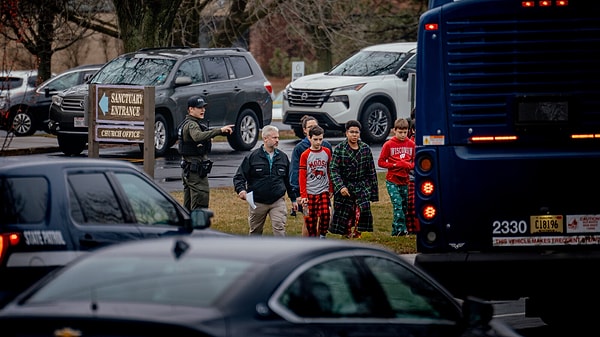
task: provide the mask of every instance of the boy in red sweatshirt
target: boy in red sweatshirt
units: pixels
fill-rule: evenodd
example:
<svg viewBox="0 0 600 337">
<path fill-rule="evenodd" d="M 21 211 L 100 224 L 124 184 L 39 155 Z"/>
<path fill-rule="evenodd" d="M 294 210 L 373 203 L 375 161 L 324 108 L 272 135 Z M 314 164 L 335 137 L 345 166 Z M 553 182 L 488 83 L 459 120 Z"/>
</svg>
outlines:
<svg viewBox="0 0 600 337">
<path fill-rule="evenodd" d="M 393 130 L 394 136 L 385 142 L 382 148 L 378 162 L 379 166 L 388 170 L 386 176 L 386 185 L 393 207 L 393 219 L 391 236 L 395 236 L 408 235 L 406 223 L 406 215 L 408 196 L 409 173 L 414 167 L 415 145 L 414 141 L 408 138 L 409 124 L 406 119 L 401 118 L 395 121 Z"/>
</svg>

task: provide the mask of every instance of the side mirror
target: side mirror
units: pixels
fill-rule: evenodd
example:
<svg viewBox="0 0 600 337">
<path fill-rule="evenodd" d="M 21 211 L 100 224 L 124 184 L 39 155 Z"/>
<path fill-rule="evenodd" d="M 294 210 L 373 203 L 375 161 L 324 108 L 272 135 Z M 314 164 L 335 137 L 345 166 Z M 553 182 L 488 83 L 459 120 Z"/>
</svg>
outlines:
<svg viewBox="0 0 600 337">
<path fill-rule="evenodd" d="M 401 69 L 397 76 L 404 81 L 407 81 L 408 77 L 408 71 L 406 69 L 402 69 L 402 71 Z"/>
<path fill-rule="evenodd" d="M 462 305 L 462 309 L 464 322 L 469 330 L 474 330 L 487 331 L 489 328 L 489 324 L 493 317 L 493 306 L 490 302 L 477 298 L 469 296 L 464 301 Z"/>
<path fill-rule="evenodd" d="M 175 79 L 175 85 L 178 86 L 182 86 L 192 84 L 192 80 L 191 77 L 187 76 L 180 76 Z"/>
<path fill-rule="evenodd" d="M 214 213 L 211 209 L 197 209 L 192 211 L 190 215 L 191 219 L 192 227 L 194 229 L 205 229 L 210 227 Z"/>
</svg>

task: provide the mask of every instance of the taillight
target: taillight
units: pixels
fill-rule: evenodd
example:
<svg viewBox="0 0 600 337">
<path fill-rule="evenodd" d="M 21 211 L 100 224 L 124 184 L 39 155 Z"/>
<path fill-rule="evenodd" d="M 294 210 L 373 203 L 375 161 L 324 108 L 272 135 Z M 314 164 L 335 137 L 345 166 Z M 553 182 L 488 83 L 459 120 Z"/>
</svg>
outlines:
<svg viewBox="0 0 600 337">
<path fill-rule="evenodd" d="M 272 94 L 273 93 L 273 89 L 272 85 L 269 81 L 265 81 L 264 84 L 265 89 L 267 90 L 269 94 Z"/>
<path fill-rule="evenodd" d="M 20 241 L 21 236 L 17 233 L 7 233 L 3 234 L 0 234 L 0 265 L 3 261 L 5 257 L 6 253 L 6 252 L 10 246 L 16 246 Z"/>
<path fill-rule="evenodd" d="M 422 194 L 427 197 L 432 195 L 435 190 L 435 186 L 433 182 L 428 180 L 425 180 L 421 182 L 419 188 Z"/>
<path fill-rule="evenodd" d="M 422 214 L 423 218 L 427 220 L 431 220 L 436 216 L 437 212 L 436 208 L 432 205 L 425 205 L 422 209 Z"/>
</svg>

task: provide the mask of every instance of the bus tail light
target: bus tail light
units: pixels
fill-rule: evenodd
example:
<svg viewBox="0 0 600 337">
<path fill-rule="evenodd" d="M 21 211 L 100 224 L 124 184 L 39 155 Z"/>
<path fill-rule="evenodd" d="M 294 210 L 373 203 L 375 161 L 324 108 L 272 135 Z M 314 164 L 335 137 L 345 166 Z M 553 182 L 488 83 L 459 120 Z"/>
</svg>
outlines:
<svg viewBox="0 0 600 337">
<path fill-rule="evenodd" d="M 424 156 L 425 157 L 421 157 L 418 162 L 418 167 L 423 173 L 427 173 L 431 171 L 432 167 L 432 161 L 430 157 Z"/>
<path fill-rule="evenodd" d="M 564 7 L 568 6 L 568 0 L 537 0 L 539 1 L 531 0 L 521 1 L 521 6 L 525 8 L 542 7 L 552 7 L 554 3 L 555 8 L 556 7 Z"/>
<path fill-rule="evenodd" d="M 515 141 L 519 138 L 515 135 L 501 135 L 497 136 L 474 136 L 469 138 L 470 143 L 479 143 L 504 142 L 510 142 Z"/>
<path fill-rule="evenodd" d="M 436 215 L 437 214 L 437 210 L 435 206 L 428 204 L 423 207 L 421 212 L 424 219 L 429 221 L 433 219 Z"/>
<path fill-rule="evenodd" d="M 437 23 L 429 23 L 424 25 L 426 31 L 437 31 L 439 26 L 438 25 Z"/>
<path fill-rule="evenodd" d="M 428 180 L 422 181 L 419 187 L 420 191 L 423 195 L 428 197 L 432 195 L 435 190 L 435 186 L 433 182 Z"/>
</svg>

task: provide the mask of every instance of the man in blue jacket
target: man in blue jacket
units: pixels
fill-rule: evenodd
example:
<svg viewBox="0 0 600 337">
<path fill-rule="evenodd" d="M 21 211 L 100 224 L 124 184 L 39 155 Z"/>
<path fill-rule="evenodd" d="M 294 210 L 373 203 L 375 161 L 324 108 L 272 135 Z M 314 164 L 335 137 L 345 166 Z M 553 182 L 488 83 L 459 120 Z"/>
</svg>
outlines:
<svg viewBox="0 0 600 337">
<path fill-rule="evenodd" d="M 277 149 L 279 142 L 279 131 L 277 127 L 268 125 L 262 128 L 263 145 L 246 156 L 238 168 L 233 180 L 235 191 L 242 200 L 247 200 L 247 196 L 251 192 L 255 207 L 249 206 L 249 214 L 248 219 L 250 235 L 262 235 L 266 216 L 270 217 L 274 236 L 286 236 L 287 208 L 284 197 L 287 191 L 288 197 L 292 200 L 293 209 L 297 210 L 296 196 L 289 182 L 289 167 L 290 163 L 288 157 L 284 152 Z"/>
</svg>

